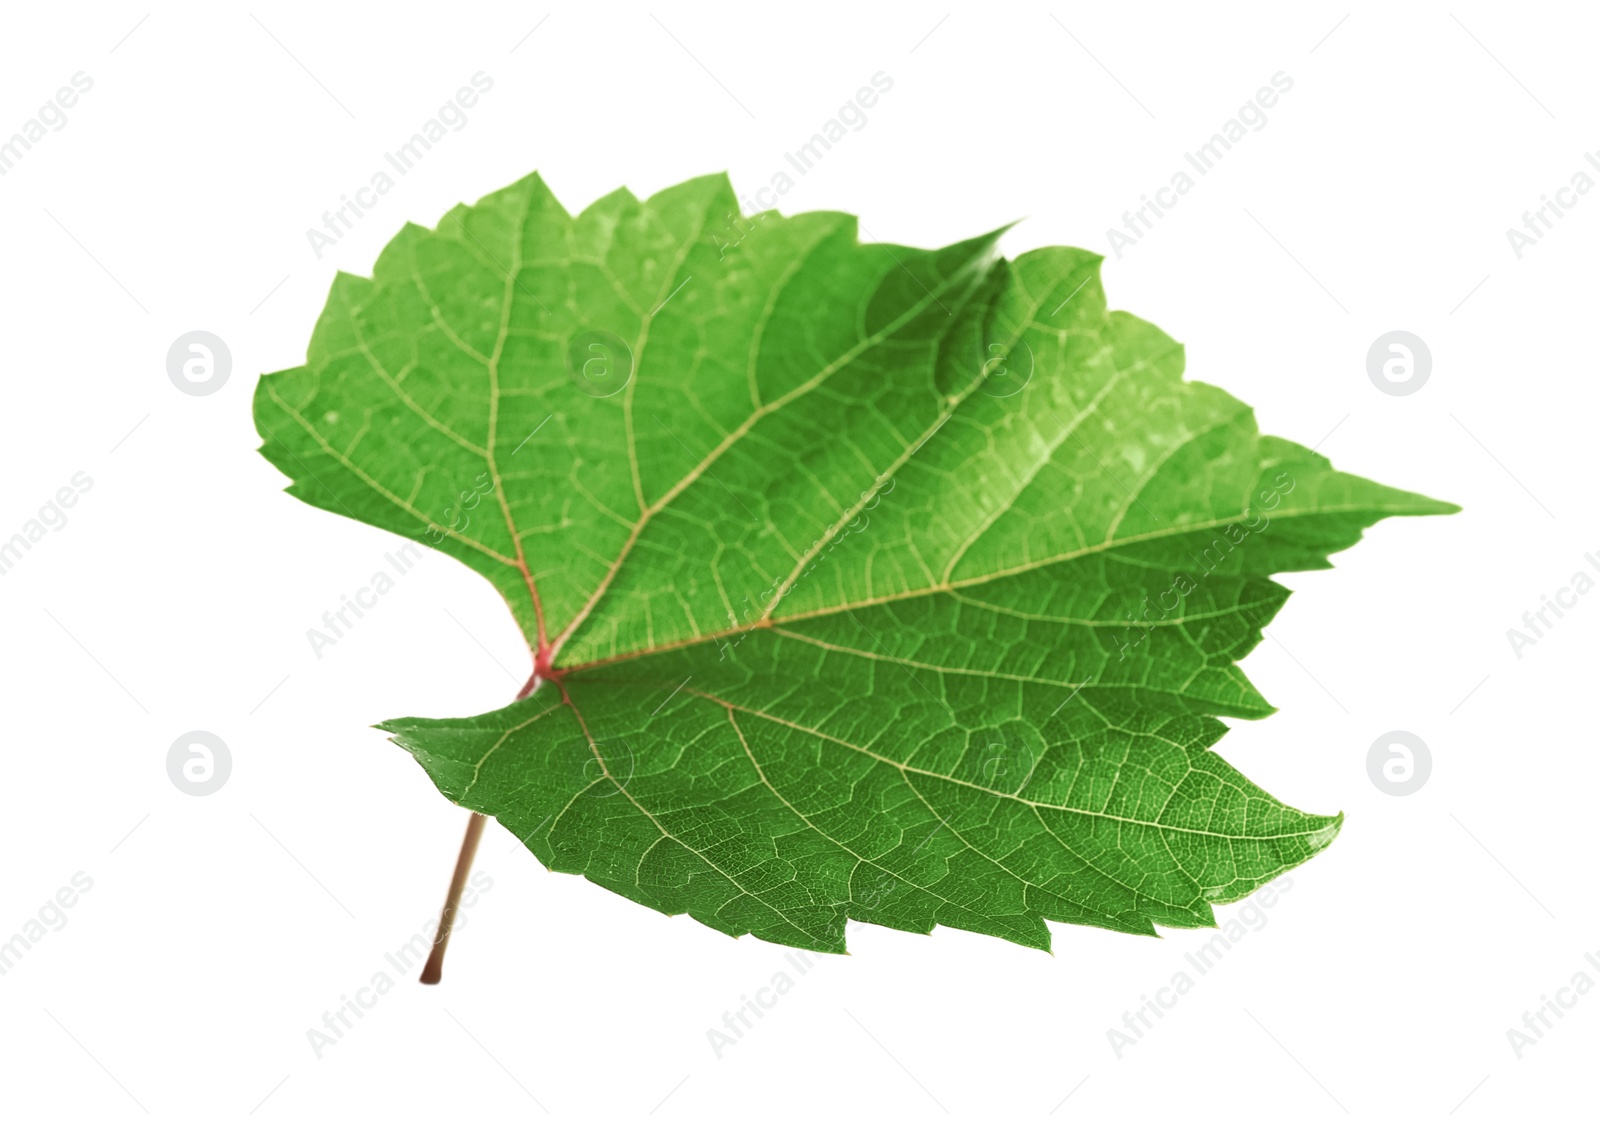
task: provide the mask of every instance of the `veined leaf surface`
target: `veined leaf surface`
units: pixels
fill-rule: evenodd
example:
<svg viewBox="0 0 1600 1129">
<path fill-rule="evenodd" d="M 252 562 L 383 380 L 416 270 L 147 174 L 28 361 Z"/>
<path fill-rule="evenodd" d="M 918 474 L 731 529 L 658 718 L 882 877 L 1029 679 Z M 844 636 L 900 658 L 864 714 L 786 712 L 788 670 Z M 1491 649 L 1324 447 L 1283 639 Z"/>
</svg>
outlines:
<svg viewBox="0 0 1600 1129">
<path fill-rule="evenodd" d="M 1341 819 L 1295 811 L 1249 782 L 1212 751 L 1226 717 L 1259 718 L 1272 710 L 1237 666 L 1289 594 L 1270 575 L 1319 567 L 1386 515 L 1452 513 L 1456 507 L 1339 472 L 1307 448 L 1257 433 L 1251 410 L 1217 388 L 1183 380 L 1183 349 L 1150 323 L 1106 308 L 1095 254 L 1061 247 L 999 259 L 994 234 L 933 251 L 860 241 L 850 215 L 742 216 L 725 177 L 699 178 L 641 201 L 619 190 L 573 216 L 534 175 L 424 228 L 408 225 L 381 254 L 370 280 L 340 274 L 300 367 L 262 377 L 254 405 L 264 451 L 303 501 L 436 546 L 482 574 L 502 593 L 527 639 L 537 677 L 525 699 L 477 718 L 385 722 L 450 800 L 499 819 L 546 865 L 728 933 L 841 952 L 848 919 L 925 932 L 940 923 L 1047 949 L 1049 920 L 1134 932 L 1213 924 L 1211 905 L 1237 899 L 1327 846 Z"/>
</svg>

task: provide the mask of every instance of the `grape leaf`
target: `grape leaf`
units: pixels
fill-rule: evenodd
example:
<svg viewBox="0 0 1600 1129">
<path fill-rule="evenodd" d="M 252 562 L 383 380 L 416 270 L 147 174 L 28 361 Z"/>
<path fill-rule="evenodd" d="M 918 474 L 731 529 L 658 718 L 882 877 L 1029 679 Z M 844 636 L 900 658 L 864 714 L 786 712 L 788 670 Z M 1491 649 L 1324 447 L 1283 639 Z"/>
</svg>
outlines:
<svg viewBox="0 0 1600 1129">
<path fill-rule="evenodd" d="M 1105 307 L 1096 254 L 1057 246 L 1002 260 L 995 233 L 935 251 L 858 241 L 856 219 L 840 213 L 743 216 L 725 176 L 698 178 L 641 201 L 619 190 L 573 217 L 533 175 L 425 229 L 409 224 L 381 253 L 370 280 L 339 274 L 301 367 L 263 376 L 254 403 L 264 453 L 305 502 L 438 547 L 494 583 L 528 639 L 535 672 L 524 698 L 478 718 L 384 722 L 450 800 L 499 819 L 542 861 L 669 914 L 685 913 L 718 930 L 821 951 L 842 951 L 848 919 L 928 933 L 938 923 L 1048 949 L 1050 920 L 1152 935 L 1155 926 L 1213 926 L 1212 905 L 1238 899 L 1327 846 L 1343 819 L 1297 812 L 1249 782 L 1212 751 L 1228 717 L 1261 718 L 1272 709 L 1237 666 L 1289 594 L 1270 574 L 1322 567 L 1382 516 L 1451 513 L 1456 507 L 1338 472 L 1310 449 L 1257 433 L 1251 410 L 1215 387 L 1182 380 L 1183 349 L 1151 324 Z"/>
</svg>

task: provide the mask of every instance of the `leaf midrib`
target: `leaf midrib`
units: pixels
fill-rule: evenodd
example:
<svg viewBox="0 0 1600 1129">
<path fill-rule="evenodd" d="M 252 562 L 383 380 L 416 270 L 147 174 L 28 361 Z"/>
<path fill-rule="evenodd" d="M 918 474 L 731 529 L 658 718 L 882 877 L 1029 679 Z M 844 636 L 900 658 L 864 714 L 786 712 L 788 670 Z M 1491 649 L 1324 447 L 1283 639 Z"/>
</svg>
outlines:
<svg viewBox="0 0 1600 1129">
<path fill-rule="evenodd" d="M 896 769 L 982 792 L 996 798 L 1015 801 L 1033 808 L 1153 828 L 1163 832 L 1198 835 L 1233 842 L 1266 842 L 1304 838 L 1308 832 L 1301 831 L 1272 835 L 1234 835 L 1221 832 L 1200 830 L 1027 799 L 1017 794 L 1004 792 L 944 774 L 906 764 L 817 729 L 747 706 L 740 705 L 708 693 L 685 687 L 683 692 L 731 709 L 822 739 L 867 756 Z M 1187 754 L 1189 749 L 1156 734 L 1143 734 L 1151 739 L 1165 743 Z M 1190 767 L 1189 773 L 1200 771 Z M 1120 729 L 1108 723 L 1108 728 Z"/>
<path fill-rule="evenodd" d="M 1246 513 L 1189 525 L 1131 535 L 1120 540 L 1103 542 L 985 575 L 932 585 L 922 588 L 769 618 L 752 623 L 559 668 L 555 673 L 562 674 L 591 670 L 636 659 L 674 651 L 731 636 L 902 601 L 944 594 L 955 594 L 966 588 L 978 587 L 999 580 L 1127 546 L 1226 527 L 1246 519 L 1250 514 Z M 1412 511 L 1399 506 L 1387 507 L 1364 504 L 1298 510 L 1278 517 L 1300 517 L 1344 513 L 1408 514 Z"/>
</svg>

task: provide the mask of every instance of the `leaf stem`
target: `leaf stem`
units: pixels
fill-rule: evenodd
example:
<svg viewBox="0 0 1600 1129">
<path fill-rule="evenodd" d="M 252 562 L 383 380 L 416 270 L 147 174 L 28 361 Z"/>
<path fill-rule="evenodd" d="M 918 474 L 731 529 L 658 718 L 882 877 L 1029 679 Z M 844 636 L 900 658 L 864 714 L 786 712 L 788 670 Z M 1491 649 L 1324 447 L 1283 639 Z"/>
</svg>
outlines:
<svg viewBox="0 0 1600 1129">
<path fill-rule="evenodd" d="M 460 900 L 487 818 L 484 814 L 473 812 L 470 816 L 433 945 L 420 978 L 422 984 L 438 984 L 441 978 L 443 960 Z"/>
<path fill-rule="evenodd" d="M 440 982 L 445 951 L 452 931 L 460 900 L 487 818 L 484 814 L 473 812 L 470 816 L 432 948 L 420 978 L 420 983 L 432 985 Z M 551 646 L 544 642 L 535 653 L 534 671 L 514 700 L 521 701 L 537 690 L 544 678 L 553 676 L 550 666 Z"/>
</svg>

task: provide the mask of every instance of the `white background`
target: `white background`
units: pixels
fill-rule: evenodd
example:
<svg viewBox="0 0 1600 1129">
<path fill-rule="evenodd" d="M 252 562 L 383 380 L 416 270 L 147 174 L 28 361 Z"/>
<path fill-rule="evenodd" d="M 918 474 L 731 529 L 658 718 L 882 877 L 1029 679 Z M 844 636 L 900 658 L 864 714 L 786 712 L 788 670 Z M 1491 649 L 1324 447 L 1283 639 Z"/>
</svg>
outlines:
<svg viewBox="0 0 1600 1129">
<path fill-rule="evenodd" d="M 1505 1035 L 1600 949 L 1594 866 L 1596 594 L 1516 658 L 1505 633 L 1600 551 L 1593 506 L 1595 252 L 1600 194 L 1586 197 L 1519 261 L 1504 235 L 1599 147 L 1593 19 L 1574 6 L 1076 6 L 684 5 L 656 8 L 291 4 L 13 5 L 1 40 L 0 135 L 9 135 L 78 70 L 94 87 L 0 182 L 0 322 L 4 327 L 0 540 L 81 470 L 95 485 L 1 583 L 5 765 L 0 794 L 0 938 L 18 929 L 79 870 L 94 887 L 0 982 L 0 1086 L 8 1121 L 19 1124 L 861 1124 L 1143 1121 L 1498 1124 L 1588 1108 L 1600 1003 L 1592 993 L 1519 1060 Z M 623 183 L 642 194 L 724 167 L 749 194 L 878 70 L 895 86 L 780 204 L 851 211 L 877 240 L 942 245 L 1024 216 L 1002 244 L 1009 255 L 1054 242 L 1110 251 L 1107 233 L 1278 70 L 1295 80 L 1268 119 L 1104 275 L 1109 297 L 1187 343 L 1190 373 L 1255 405 L 1263 430 L 1317 445 L 1342 468 L 1464 505 L 1458 517 L 1386 521 L 1327 572 L 1287 577 L 1296 594 L 1244 668 L 1281 713 L 1233 728 L 1219 751 L 1272 793 L 1306 810 L 1347 812 L 1344 831 L 1252 932 L 1119 1059 L 1106 1038 L 1208 938 L 1176 931 L 1157 941 L 1057 925 L 1053 956 L 942 928 L 932 938 L 856 926 L 849 957 L 826 958 L 719 1060 L 704 1033 L 787 964 L 780 948 L 657 915 L 574 877 L 551 874 L 492 824 L 477 865 L 494 882 L 454 941 L 441 987 L 404 980 L 319 1060 L 305 1037 L 438 910 L 465 819 L 371 723 L 394 716 L 463 716 L 503 705 L 526 676 L 526 649 L 493 589 L 462 565 L 432 553 L 337 646 L 314 658 L 305 632 L 380 567 L 396 537 L 295 502 L 259 455 L 249 409 L 256 374 L 297 365 L 336 268 L 363 274 L 391 234 L 538 169 L 572 210 Z M 480 69 L 494 89 L 339 245 L 317 259 L 304 234 Z M 232 349 L 233 376 L 214 396 L 180 394 L 164 369 L 173 338 L 195 328 L 218 333 Z M 1434 373 L 1415 396 L 1383 395 L 1365 373 L 1372 339 L 1399 327 L 1431 345 Z M 235 764 L 221 792 L 194 799 L 167 780 L 167 747 L 195 728 L 221 735 Z M 1428 742 L 1433 776 L 1410 798 L 1385 796 L 1366 776 L 1368 746 L 1396 728 Z"/>
</svg>

